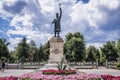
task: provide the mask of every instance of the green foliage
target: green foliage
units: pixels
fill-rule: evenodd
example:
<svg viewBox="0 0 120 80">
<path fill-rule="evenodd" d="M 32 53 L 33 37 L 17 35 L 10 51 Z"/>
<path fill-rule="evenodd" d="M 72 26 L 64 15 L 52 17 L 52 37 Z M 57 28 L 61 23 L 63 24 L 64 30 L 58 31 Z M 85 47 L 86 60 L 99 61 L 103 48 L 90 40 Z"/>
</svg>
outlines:
<svg viewBox="0 0 120 80">
<path fill-rule="evenodd" d="M 105 55 L 102 51 L 101 48 L 99 51 L 100 55 L 100 59 L 99 62 L 100 60 L 100 65 L 103 65 L 103 62 L 105 62 Z"/>
<path fill-rule="evenodd" d="M 98 58 L 98 61 L 100 57 L 99 50 L 93 46 L 89 46 L 89 48 L 87 48 L 86 55 L 87 56 L 86 61 L 96 61 Z"/>
<path fill-rule="evenodd" d="M 9 62 L 12 63 L 17 63 L 18 61 L 18 56 L 16 52 L 15 51 L 11 51 L 10 54 Z"/>
<path fill-rule="evenodd" d="M 37 53 L 34 55 L 34 60 L 37 61 L 47 61 L 49 57 L 49 55 L 50 45 L 48 41 L 46 44 L 45 42 L 45 44 L 40 46 Z"/>
<path fill-rule="evenodd" d="M 44 61 L 43 56 L 44 55 L 43 52 L 43 46 L 41 45 L 38 50 L 38 51 L 34 56 L 34 61 Z"/>
<path fill-rule="evenodd" d="M 80 61 L 84 60 L 85 55 L 84 51 L 85 53 L 85 46 L 84 39 L 83 35 L 78 32 L 77 32 L 73 34 L 72 33 L 68 33 L 66 36 L 66 40 L 64 46 L 64 53 L 66 57 L 67 60 L 70 61 Z"/>
<path fill-rule="evenodd" d="M 26 42 L 26 38 L 24 37 L 22 40 L 22 42 L 21 40 L 16 48 L 15 54 L 16 53 L 18 57 L 18 60 L 23 62 L 24 61 L 47 61 L 48 60 L 49 52 L 49 42 L 48 42 L 45 44 L 40 46 L 39 49 L 37 48 L 35 42 L 33 40 L 29 43 Z"/>
<path fill-rule="evenodd" d="M 38 50 L 34 41 L 32 40 L 29 44 L 30 48 L 29 46 L 28 57 L 28 61 L 35 61 L 36 59 L 35 55 L 37 55 L 38 51 Z"/>
<path fill-rule="evenodd" d="M 120 69 L 120 63 L 119 63 L 117 64 L 116 65 L 117 69 Z"/>
<path fill-rule="evenodd" d="M 70 41 L 68 40 L 72 39 L 73 35 L 72 33 L 68 33 L 66 36 L 66 41 Z"/>
<path fill-rule="evenodd" d="M 115 42 L 113 41 L 108 41 L 106 44 L 105 43 L 101 49 L 102 53 L 105 54 L 106 59 L 110 61 L 116 61 L 118 57 L 117 51 L 115 47 Z"/>
<path fill-rule="evenodd" d="M 73 33 L 69 33 L 66 35 L 66 39 L 64 45 L 64 54 L 66 58 L 66 60 L 71 61 L 81 61 L 85 60 L 90 61 L 96 61 L 97 58 L 100 62 L 104 62 L 106 58 L 107 59 L 110 61 L 116 61 L 119 56 L 120 59 L 120 38 L 117 42 L 117 44 L 116 45 L 115 41 L 109 41 L 100 48 L 100 50 L 97 49 L 93 46 L 91 46 L 85 50 L 85 44 L 84 37 L 81 33 L 77 32 Z M 43 45 L 41 45 L 38 49 L 36 46 L 35 42 L 33 40 L 28 44 L 25 37 L 19 42 L 19 43 L 17 47 L 16 46 L 16 51 L 13 51 L 9 53 L 8 47 L 7 47 L 10 43 L 5 40 L 0 38 L 0 59 L 3 58 L 1 59 L 5 58 L 3 59 L 8 60 L 11 62 L 17 62 L 18 60 L 23 61 L 47 61 L 49 57 L 49 54 L 50 46 L 49 42 L 48 42 Z"/>
<path fill-rule="evenodd" d="M 48 41 L 47 43 L 43 45 L 43 52 L 42 56 L 44 61 L 47 61 L 49 57 L 50 45 Z"/>
<path fill-rule="evenodd" d="M 117 46 L 116 49 L 117 47 L 117 52 L 119 56 L 120 59 L 120 38 L 117 42 Z"/>
<path fill-rule="evenodd" d="M 1 57 L 2 62 L 4 60 L 6 63 L 7 59 L 6 57 L 5 57 Z"/>
<path fill-rule="evenodd" d="M 59 69 L 57 70 L 65 70 L 67 66 L 68 65 L 64 64 L 65 58 L 64 60 L 64 56 L 59 64 L 59 62 L 56 64 L 58 64 L 57 68 Z"/>
<path fill-rule="evenodd" d="M 16 49 L 17 49 L 16 52 L 18 56 L 18 59 L 21 61 L 27 61 L 28 57 L 29 46 L 26 41 L 26 40 L 25 36 L 20 43 L 18 45 Z"/>
<path fill-rule="evenodd" d="M 20 80 L 30 80 L 30 78 L 23 78 Z"/>
<path fill-rule="evenodd" d="M 23 55 L 19 60 L 21 62 L 26 62 L 27 60 L 26 61 L 27 57 L 26 59 Z"/>
<path fill-rule="evenodd" d="M 0 39 L 0 60 L 3 56 L 5 58 L 9 58 L 10 57 L 8 47 L 7 46 L 11 43 L 8 42 L 4 39 Z"/>
</svg>

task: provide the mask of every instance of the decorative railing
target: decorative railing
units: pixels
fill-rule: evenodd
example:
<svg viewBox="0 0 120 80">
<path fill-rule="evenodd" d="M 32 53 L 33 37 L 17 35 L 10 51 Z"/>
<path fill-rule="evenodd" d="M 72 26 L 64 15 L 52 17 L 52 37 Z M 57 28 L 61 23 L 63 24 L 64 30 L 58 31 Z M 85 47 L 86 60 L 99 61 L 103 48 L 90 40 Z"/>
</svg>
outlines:
<svg viewBox="0 0 120 80">
<path fill-rule="evenodd" d="M 25 69 L 33 69 L 31 68 L 37 69 L 42 67 L 46 64 L 48 63 L 46 62 L 21 62 L 17 63 L 7 63 L 6 68 L 14 68 L 18 69 L 16 68 Z M 89 69 L 98 68 L 98 62 L 86 62 L 82 61 L 84 62 L 67 62 L 67 63 L 71 68 L 82 69 Z M 116 68 L 116 64 L 120 62 L 112 62 L 114 61 L 110 62 L 112 61 L 106 61 L 108 62 L 104 62 L 106 68 Z"/>
<path fill-rule="evenodd" d="M 44 66 L 47 62 L 20 62 L 19 64 L 19 68 L 26 69 L 30 69 L 28 68 L 32 69 L 36 68 L 34 69 L 39 68 L 40 68 Z"/>
<path fill-rule="evenodd" d="M 89 69 L 98 68 L 97 63 L 95 62 L 68 62 L 68 65 L 73 68 L 80 69 Z"/>
<path fill-rule="evenodd" d="M 110 61 L 109 61 L 105 64 L 109 67 L 107 68 L 111 68 L 116 69 L 117 68 L 116 65 L 120 62 Z"/>
<path fill-rule="evenodd" d="M 8 63 L 6 64 L 6 68 L 11 69 L 35 69 L 43 67 L 47 62 L 20 62 L 16 63 Z"/>
</svg>

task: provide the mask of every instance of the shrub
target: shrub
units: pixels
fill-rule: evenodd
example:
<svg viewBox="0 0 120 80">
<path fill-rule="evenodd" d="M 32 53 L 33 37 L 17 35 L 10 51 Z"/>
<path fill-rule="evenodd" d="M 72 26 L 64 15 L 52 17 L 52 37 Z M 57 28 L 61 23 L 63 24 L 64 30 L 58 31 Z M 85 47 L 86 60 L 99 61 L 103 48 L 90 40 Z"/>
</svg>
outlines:
<svg viewBox="0 0 120 80">
<path fill-rule="evenodd" d="M 58 70 L 65 70 L 67 66 L 68 65 L 64 64 L 64 56 L 61 61 L 56 63 L 59 64 L 57 66 Z"/>
<path fill-rule="evenodd" d="M 120 69 L 120 63 L 119 63 L 117 64 L 116 65 L 117 69 Z"/>
</svg>

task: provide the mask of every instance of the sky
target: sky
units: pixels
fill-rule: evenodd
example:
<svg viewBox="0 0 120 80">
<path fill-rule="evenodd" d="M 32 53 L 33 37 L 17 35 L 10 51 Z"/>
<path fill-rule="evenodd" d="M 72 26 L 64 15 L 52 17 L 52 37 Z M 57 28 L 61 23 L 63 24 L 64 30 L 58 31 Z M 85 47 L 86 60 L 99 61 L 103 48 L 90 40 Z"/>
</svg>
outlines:
<svg viewBox="0 0 120 80">
<path fill-rule="evenodd" d="M 49 40 L 53 35 L 54 37 L 54 26 L 52 23 L 56 13 L 59 13 L 59 8 L 58 4 L 61 3 L 61 6 L 63 13 L 61 21 L 61 26 L 62 32 L 61 30 L 60 35 L 65 41 L 65 35 L 69 33 L 79 32 L 84 35 L 86 46 L 93 45 L 98 48 L 100 47 L 108 41 L 117 41 L 120 37 L 120 0 L 0 0 L 0 38 L 5 38 L 7 41 L 11 43 L 8 47 L 12 51 L 22 39 L 22 38 L 26 36 L 28 44 L 31 40 L 35 41 L 37 46 L 40 46 L 41 42 L 43 44 Z"/>
</svg>

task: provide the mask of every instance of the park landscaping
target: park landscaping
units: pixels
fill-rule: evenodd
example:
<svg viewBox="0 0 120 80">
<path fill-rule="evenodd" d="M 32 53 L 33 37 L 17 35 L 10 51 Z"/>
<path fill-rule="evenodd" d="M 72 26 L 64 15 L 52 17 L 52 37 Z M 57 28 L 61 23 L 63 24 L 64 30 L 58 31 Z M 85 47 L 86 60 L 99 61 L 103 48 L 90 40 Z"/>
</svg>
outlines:
<svg viewBox="0 0 120 80">
<path fill-rule="evenodd" d="M 60 75 L 50 74 L 52 75 L 48 74 L 50 75 L 44 74 L 41 73 L 43 72 L 34 72 L 36 73 L 31 73 L 25 74 L 19 77 L 19 79 L 24 80 L 99 80 L 103 78 L 99 75 L 93 74 L 80 73 L 67 75 Z"/>
<path fill-rule="evenodd" d="M 71 70 L 72 74 L 69 73 L 69 75 L 67 74 L 65 74 L 61 71 L 57 70 L 44 70 L 41 72 L 42 71 L 35 72 L 24 74 L 20 76 L 19 77 L 20 80 L 120 80 L 120 76 L 105 75 L 90 74 L 85 73 L 81 72 L 74 73 L 77 71 Z M 48 73 L 49 71 L 49 74 L 45 74 L 45 72 Z M 58 73 L 56 72 L 58 71 Z M 63 74 L 60 74 L 61 73 Z"/>
<path fill-rule="evenodd" d="M 51 74 L 50 76 L 50 74 L 48 75 L 44 74 L 40 71 L 36 71 L 38 72 L 33 72 L 21 75 L 21 76 L 16 77 L 12 76 L 8 77 L 0 77 L 0 80 L 120 80 L 120 76 L 105 75 L 90 74 L 84 73 L 80 73 L 80 72 L 75 74 L 65 75 L 55 75 Z"/>
<path fill-rule="evenodd" d="M 47 75 L 52 75 L 50 74 L 55 75 L 65 75 L 76 74 L 76 71 L 74 70 L 44 70 L 43 69 L 42 74 Z"/>
</svg>

